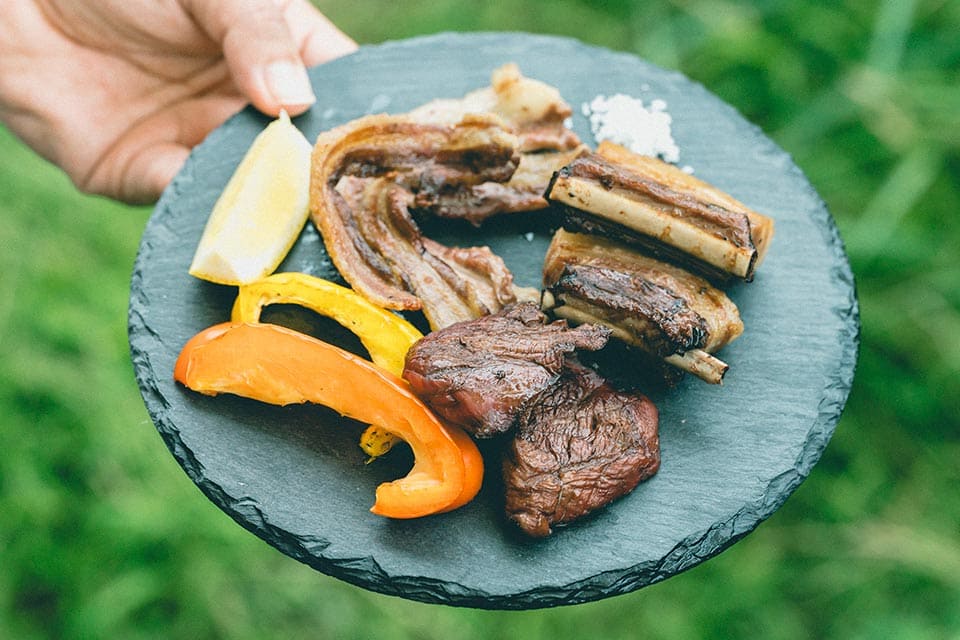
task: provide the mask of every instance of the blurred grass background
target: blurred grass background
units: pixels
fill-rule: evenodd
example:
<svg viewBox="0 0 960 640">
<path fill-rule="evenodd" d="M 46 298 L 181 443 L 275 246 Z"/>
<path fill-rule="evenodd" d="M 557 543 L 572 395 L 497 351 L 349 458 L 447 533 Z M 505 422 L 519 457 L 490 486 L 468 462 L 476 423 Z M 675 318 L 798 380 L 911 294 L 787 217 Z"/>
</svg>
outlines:
<svg viewBox="0 0 960 640">
<path fill-rule="evenodd" d="M 678 577 L 631 594 L 595 603 L 536 612 L 490 612 L 423 605 L 364 591 L 302 567 L 240 528 L 204 498 L 170 457 L 145 414 L 131 370 L 125 332 L 129 276 L 139 237 L 150 211 L 77 194 L 65 178 L 0 129 L 0 498 L 0 638 L 270 638 L 274 637 L 437 638 L 742 638 L 960 638 L 960 35 L 960 3 L 941 0 L 813 2 L 697 0 L 651 1 L 519 0 L 508 3 L 459 3 L 446 0 L 323 2 L 320 8 L 362 44 L 447 30 L 521 30 L 565 35 L 638 55 L 695 79 L 729 102 L 792 154 L 830 207 L 842 232 L 856 276 L 863 319 L 860 365 L 847 410 L 821 463 L 782 509 L 729 551 Z"/>
</svg>

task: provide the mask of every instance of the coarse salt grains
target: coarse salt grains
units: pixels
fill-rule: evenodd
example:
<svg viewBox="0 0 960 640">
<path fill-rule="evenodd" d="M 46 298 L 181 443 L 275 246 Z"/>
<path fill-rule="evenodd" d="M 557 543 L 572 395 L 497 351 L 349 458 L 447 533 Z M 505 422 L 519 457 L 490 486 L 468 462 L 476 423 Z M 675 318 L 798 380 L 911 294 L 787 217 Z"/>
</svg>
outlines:
<svg viewBox="0 0 960 640">
<path fill-rule="evenodd" d="M 591 130 L 596 141 L 608 140 L 621 145 L 638 154 L 659 157 L 668 162 L 675 163 L 679 160 L 679 149 L 672 136 L 671 129 L 672 119 L 667 110 L 667 103 L 660 99 L 653 99 L 647 108 L 641 99 L 618 93 L 611 96 L 598 95 L 591 102 L 583 104 L 582 112 L 589 119 Z"/>
</svg>

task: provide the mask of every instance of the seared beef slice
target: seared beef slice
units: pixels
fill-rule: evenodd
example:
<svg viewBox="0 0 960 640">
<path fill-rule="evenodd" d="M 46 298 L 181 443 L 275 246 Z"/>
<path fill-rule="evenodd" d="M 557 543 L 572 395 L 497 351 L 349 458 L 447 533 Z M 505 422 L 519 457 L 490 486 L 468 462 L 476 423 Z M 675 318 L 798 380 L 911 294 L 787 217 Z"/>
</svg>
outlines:
<svg viewBox="0 0 960 640">
<path fill-rule="evenodd" d="M 644 395 L 619 392 L 592 370 L 570 362 L 557 383 L 527 405 L 518 418 L 518 431 L 504 458 L 503 472 L 506 489 L 506 513 L 526 534 L 539 537 L 551 534 L 551 525 L 569 522 L 603 506 L 633 490 L 641 481 L 655 474 L 659 467 L 658 410 Z"/>
<path fill-rule="evenodd" d="M 577 349 L 598 350 L 608 341 L 610 329 L 594 325 L 583 325 L 571 330 L 564 321 L 548 323 L 545 315 L 532 303 L 516 303 L 495 314 L 457 324 L 428 334 L 408 351 L 403 377 L 409 382 L 414 392 L 443 418 L 462 427 L 476 437 L 489 437 L 509 430 L 527 401 L 552 385 L 560 377 L 565 355 Z"/>
</svg>

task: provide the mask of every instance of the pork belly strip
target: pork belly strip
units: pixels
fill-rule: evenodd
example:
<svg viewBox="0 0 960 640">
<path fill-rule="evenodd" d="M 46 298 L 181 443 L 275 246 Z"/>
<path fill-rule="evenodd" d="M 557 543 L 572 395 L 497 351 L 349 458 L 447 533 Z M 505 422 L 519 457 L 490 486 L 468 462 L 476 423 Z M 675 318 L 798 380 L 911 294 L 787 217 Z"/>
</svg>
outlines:
<svg viewBox="0 0 960 640">
<path fill-rule="evenodd" d="M 549 304 L 554 314 L 576 323 L 600 323 L 612 329 L 613 336 L 713 383 L 720 383 L 728 365 L 711 355 L 740 335 L 744 329 L 736 306 L 724 293 L 704 280 L 677 266 L 665 263 L 604 238 L 559 229 L 553 237 L 544 262 L 544 285 L 550 294 Z"/>
<path fill-rule="evenodd" d="M 407 355 L 403 376 L 416 394 L 444 419 L 463 428 L 476 437 L 489 437 L 510 430 L 525 403 L 558 380 L 566 356 L 578 349 L 597 350 L 606 344 L 610 331 L 606 327 L 586 325 L 570 329 L 565 321 L 550 322 L 534 303 L 524 302 L 511 305 L 495 314 L 434 331 L 412 346 Z"/>
<path fill-rule="evenodd" d="M 422 311 L 432 329 L 439 329 L 455 323 L 493 313 L 520 296 L 526 299 L 536 299 L 538 292 L 514 287 L 512 275 L 502 260 L 486 247 L 451 248 L 422 236 L 408 209 L 413 196 L 408 190 L 384 178 L 358 178 L 344 175 L 336 188 L 353 213 L 356 226 L 365 246 L 370 248 L 392 282 L 419 298 Z"/>
<path fill-rule="evenodd" d="M 727 194 L 659 159 L 637 155 L 616 144 L 603 142 L 596 153 L 580 156 L 557 173 L 548 187 L 547 199 L 568 207 L 572 226 L 592 233 L 591 219 L 595 219 L 597 228 L 612 236 L 642 244 L 648 248 L 661 249 L 667 257 L 681 256 L 707 273 L 720 272 L 751 281 L 766 252 L 773 230 L 772 220 L 751 210 Z"/>
<path fill-rule="evenodd" d="M 550 534 L 552 525 L 567 523 L 594 511 L 631 492 L 639 483 L 655 474 L 660 464 L 657 409 L 649 399 L 638 393 L 624 393 L 615 389 L 594 371 L 568 360 L 558 381 L 525 406 L 518 419 L 517 432 L 504 456 L 502 470 L 506 491 L 506 514 L 528 535 L 542 537 Z"/>
<path fill-rule="evenodd" d="M 378 115 L 364 117 L 321 134 L 318 138 L 312 156 L 310 199 L 312 217 L 322 236 L 332 261 L 352 287 L 380 306 L 395 309 L 420 309 L 422 300 L 408 289 L 404 278 L 388 260 L 370 244 L 372 218 L 356 208 L 364 199 L 347 200 L 336 188 L 344 176 L 385 177 L 414 191 L 421 188 L 436 190 L 510 179 L 518 165 L 517 138 L 506 130 L 500 118 L 490 115 L 469 115 L 455 125 L 435 125 L 412 121 L 408 117 Z M 361 226 L 361 220 L 368 226 L 366 231 Z"/>
</svg>

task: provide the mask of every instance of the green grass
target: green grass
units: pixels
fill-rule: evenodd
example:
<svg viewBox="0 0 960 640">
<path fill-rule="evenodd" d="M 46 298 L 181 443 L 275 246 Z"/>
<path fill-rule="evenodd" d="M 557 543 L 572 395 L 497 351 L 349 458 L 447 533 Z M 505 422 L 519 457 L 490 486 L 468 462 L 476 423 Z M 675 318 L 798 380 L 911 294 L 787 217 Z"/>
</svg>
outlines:
<svg viewBox="0 0 960 640">
<path fill-rule="evenodd" d="M 960 638 L 960 215 L 960 3 L 939 1 L 755 2 L 746 4 L 715 0 L 588 3 L 570 0 L 464 4 L 441 0 L 407 2 L 320 3 L 328 15 L 363 43 L 446 30 L 522 30 L 566 35 L 637 54 L 664 67 L 680 70 L 731 103 L 793 155 L 838 220 L 856 276 L 863 320 L 861 358 L 849 406 L 819 466 L 779 512 L 733 548 L 687 573 L 628 595 L 579 606 L 532 612 L 490 612 L 424 605 L 370 593 L 314 572 L 249 535 L 205 499 L 166 452 L 143 408 L 129 362 L 125 329 L 129 274 L 148 211 L 77 194 L 66 180 L 0 128 L 0 487 L 0 638 L 274 637 L 441 638 L 716 638 Z"/>
</svg>

